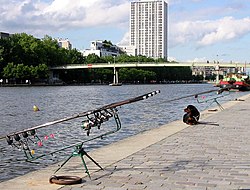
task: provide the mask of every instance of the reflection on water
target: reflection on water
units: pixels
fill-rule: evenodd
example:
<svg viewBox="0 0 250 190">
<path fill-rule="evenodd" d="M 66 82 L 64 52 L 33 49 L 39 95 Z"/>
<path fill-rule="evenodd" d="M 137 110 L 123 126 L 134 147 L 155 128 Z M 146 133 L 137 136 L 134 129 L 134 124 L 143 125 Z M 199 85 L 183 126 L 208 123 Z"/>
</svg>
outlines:
<svg viewBox="0 0 250 190">
<path fill-rule="evenodd" d="M 131 104 L 125 105 L 118 109 L 120 118 L 122 123 L 122 127 L 120 131 L 103 139 L 99 139 L 86 143 L 86 148 L 88 151 L 139 133 L 146 130 L 152 129 L 175 120 L 181 119 L 183 114 L 183 108 L 189 104 L 193 104 L 200 110 L 204 110 L 211 102 L 199 104 L 194 97 L 177 100 L 179 101 L 168 102 L 168 100 L 192 94 L 215 89 L 211 84 L 170 84 L 166 85 L 126 85 L 118 87 L 102 86 L 73 86 L 51 87 L 20 87 L 10 88 L 8 87 L 0 88 L 0 117 L 1 121 L 0 128 L 0 136 L 16 131 L 24 129 L 69 116 L 92 109 L 100 107 L 107 104 L 123 100 L 137 96 L 159 89 L 161 93 L 149 99 Z M 68 149 L 67 151 L 37 160 L 37 164 L 25 162 L 23 152 L 9 147 L 5 141 L 0 141 L 0 173 L 1 171 L 0 182 L 49 165 L 63 159 L 70 154 L 72 150 Z M 62 147 L 88 139 L 112 129 L 115 125 L 114 121 L 109 122 L 104 124 L 100 130 L 93 130 L 89 138 L 86 135 L 86 131 L 81 129 L 81 119 L 75 119 L 67 122 L 39 130 L 39 135 L 46 136 L 52 134 L 56 137 L 49 142 L 40 151 L 52 151 Z M 221 103 L 235 98 L 244 95 L 244 93 L 234 93 L 219 99 Z M 35 113 L 33 110 L 33 105 L 37 105 L 41 111 Z M 209 95 L 203 95 L 203 100 L 209 99 Z M 216 106 L 215 103 L 210 106 Z"/>
</svg>

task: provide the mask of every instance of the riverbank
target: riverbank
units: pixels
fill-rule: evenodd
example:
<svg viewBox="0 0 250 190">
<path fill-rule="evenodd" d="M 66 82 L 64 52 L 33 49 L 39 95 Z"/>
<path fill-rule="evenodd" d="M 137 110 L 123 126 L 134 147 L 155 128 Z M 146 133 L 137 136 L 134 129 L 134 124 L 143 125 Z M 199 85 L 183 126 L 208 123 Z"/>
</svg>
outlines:
<svg viewBox="0 0 250 190">
<path fill-rule="evenodd" d="M 107 86 L 111 83 L 67 83 L 61 82 L 63 83 L 53 83 L 49 84 L 45 83 L 25 84 L 27 83 L 21 84 L 0 84 L 0 87 L 21 87 L 46 86 L 88 86 L 107 85 Z M 147 83 L 141 83 L 137 82 L 131 83 L 121 83 L 124 85 L 149 85 L 170 84 L 214 84 L 214 82 L 204 81 L 160 81 L 159 83 L 155 82 Z"/>
<path fill-rule="evenodd" d="M 249 189 L 250 163 L 249 164 L 250 150 L 248 144 L 250 136 L 248 115 L 250 108 L 250 94 L 237 99 L 238 101 L 230 101 L 223 104 L 224 110 L 212 111 L 203 111 L 201 117 L 201 124 L 194 126 L 185 125 L 182 121 L 176 121 L 128 138 L 88 153 L 105 169 L 102 171 L 86 157 L 87 165 L 90 171 L 92 180 L 87 177 L 79 157 L 72 158 L 62 169 L 57 175 L 75 175 L 83 177 L 83 183 L 78 185 L 70 186 L 61 186 L 53 184 L 49 184 L 48 180 L 59 165 L 54 165 L 5 182 L 0 183 L 1 189 L 73 189 L 181 189 Z"/>
</svg>

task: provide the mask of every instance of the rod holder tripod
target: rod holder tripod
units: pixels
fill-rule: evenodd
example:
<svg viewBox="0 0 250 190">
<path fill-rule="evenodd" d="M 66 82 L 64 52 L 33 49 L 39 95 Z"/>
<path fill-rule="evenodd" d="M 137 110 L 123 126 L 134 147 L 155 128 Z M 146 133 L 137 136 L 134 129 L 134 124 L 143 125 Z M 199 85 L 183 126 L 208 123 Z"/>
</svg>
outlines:
<svg viewBox="0 0 250 190">
<path fill-rule="evenodd" d="M 220 109 L 223 110 L 224 110 L 223 106 L 218 102 L 217 98 L 214 98 L 212 102 L 211 102 L 209 106 L 213 104 L 211 103 L 214 103 L 215 102 Z"/>
<path fill-rule="evenodd" d="M 82 146 L 84 145 L 82 144 L 76 146 L 74 151 L 72 153 L 60 166 L 54 173 L 58 172 L 71 158 L 76 156 L 80 156 L 85 169 L 85 171 L 91 180 L 90 174 L 88 168 L 84 159 L 84 155 L 85 156 L 88 158 L 97 166 L 102 170 L 104 169 L 90 156 L 89 155 L 84 149 Z"/>
<path fill-rule="evenodd" d="M 90 179 L 91 179 L 88 168 L 84 159 L 84 155 L 85 156 L 88 158 L 97 166 L 102 170 L 104 169 L 91 157 L 88 154 L 84 149 L 83 146 L 84 143 L 89 141 L 92 140 L 99 138 L 104 138 L 102 137 L 107 136 L 116 132 L 120 130 L 121 128 L 121 124 L 118 113 L 116 109 L 112 109 L 112 113 L 113 113 L 112 117 L 114 117 L 116 125 L 116 129 L 112 130 L 98 136 L 91 139 L 87 141 L 83 141 L 82 143 L 74 145 L 75 148 L 71 155 L 66 159 L 54 173 L 55 173 L 61 169 L 71 158 L 76 156 L 80 156 L 85 169 L 85 171 L 88 175 Z M 57 151 L 60 151 L 68 148 L 73 146 L 69 146 Z"/>
<path fill-rule="evenodd" d="M 223 106 L 219 103 L 217 99 L 224 97 L 225 96 L 220 96 L 211 98 L 206 100 L 201 101 L 197 98 L 199 97 L 197 96 L 194 97 L 196 98 L 198 103 L 205 103 L 210 102 L 210 104 L 206 107 L 209 107 L 214 103 L 218 104 L 216 105 L 221 109 L 219 110 L 224 110 Z"/>
</svg>

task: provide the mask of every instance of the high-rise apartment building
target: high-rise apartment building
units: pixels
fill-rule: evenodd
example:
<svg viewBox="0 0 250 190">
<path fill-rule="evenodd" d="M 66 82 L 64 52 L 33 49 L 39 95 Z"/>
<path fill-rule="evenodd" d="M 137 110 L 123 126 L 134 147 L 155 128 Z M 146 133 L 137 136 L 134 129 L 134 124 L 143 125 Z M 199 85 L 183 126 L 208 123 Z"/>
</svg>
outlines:
<svg viewBox="0 0 250 190">
<path fill-rule="evenodd" d="M 143 55 L 148 57 L 159 58 L 163 58 L 167 59 L 167 49 L 168 17 L 168 7 L 167 3 L 163 0 L 139 0 L 131 2 L 130 19 L 130 45 L 135 47 L 137 51 L 137 55 Z"/>
</svg>

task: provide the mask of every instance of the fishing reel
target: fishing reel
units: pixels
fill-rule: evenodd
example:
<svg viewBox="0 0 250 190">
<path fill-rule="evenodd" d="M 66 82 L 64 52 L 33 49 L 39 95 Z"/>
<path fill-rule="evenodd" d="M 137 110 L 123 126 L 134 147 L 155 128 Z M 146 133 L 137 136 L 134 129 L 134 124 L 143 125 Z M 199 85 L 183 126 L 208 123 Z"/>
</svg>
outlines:
<svg viewBox="0 0 250 190">
<path fill-rule="evenodd" d="M 87 115 L 87 120 L 82 121 L 82 128 L 86 130 L 87 132 L 87 136 L 89 136 L 91 128 L 96 127 L 99 129 L 100 129 L 102 123 L 107 122 L 105 121 L 109 121 L 109 119 L 113 117 L 113 114 L 110 112 L 118 111 L 113 109 L 109 111 L 106 109 L 103 110 L 97 111 L 95 112 L 91 115 Z"/>
<path fill-rule="evenodd" d="M 30 142 L 35 144 L 36 143 L 39 141 L 41 141 L 39 137 L 36 135 L 36 131 L 35 130 L 31 130 L 29 131 L 25 131 L 21 133 L 17 133 L 12 135 L 8 135 L 6 136 L 6 140 L 8 144 L 9 145 L 10 145 L 17 148 L 21 148 L 23 146 L 21 145 L 28 144 Z"/>
<path fill-rule="evenodd" d="M 34 150 L 31 150 L 30 147 L 29 143 L 36 144 L 37 142 L 40 146 L 42 145 L 42 141 L 41 140 L 36 134 L 36 131 L 37 130 L 33 129 L 29 131 L 25 131 L 21 133 L 11 134 L 13 135 L 8 135 L 5 137 L 8 145 L 12 146 L 12 147 L 16 148 L 20 151 L 23 150 L 25 154 L 28 159 L 33 157 L 32 155 L 34 154 Z"/>
</svg>

